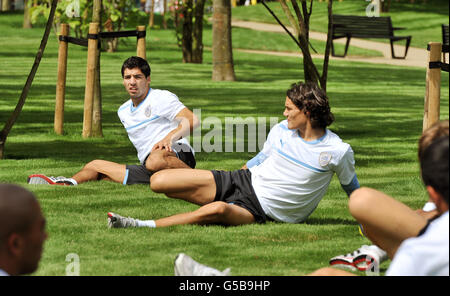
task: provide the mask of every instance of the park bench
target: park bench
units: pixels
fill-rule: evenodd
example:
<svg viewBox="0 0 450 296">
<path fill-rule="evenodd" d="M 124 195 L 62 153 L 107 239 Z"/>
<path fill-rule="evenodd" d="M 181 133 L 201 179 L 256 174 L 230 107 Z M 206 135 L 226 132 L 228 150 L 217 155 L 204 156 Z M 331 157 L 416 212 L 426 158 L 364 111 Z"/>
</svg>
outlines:
<svg viewBox="0 0 450 296">
<path fill-rule="evenodd" d="M 394 31 L 405 28 L 396 28 L 392 26 L 391 17 L 370 17 L 362 16 L 340 15 L 332 15 L 332 56 L 345 57 L 347 54 L 349 44 L 352 37 L 359 38 L 381 38 L 390 40 L 392 58 L 399 59 L 403 59 L 406 57 L 411 40 L 411 36 L 394 36 Z M 336 55 L 334 48 L 333 41 L 336 39 L 343 38 L 347 38 L 345 47 L 345 51 L 343 55 Z M 406 46 L 404 56 L 400 57 L 396 56 L 394 52 L 394 41 L 406 40 Z"/>
</svg>

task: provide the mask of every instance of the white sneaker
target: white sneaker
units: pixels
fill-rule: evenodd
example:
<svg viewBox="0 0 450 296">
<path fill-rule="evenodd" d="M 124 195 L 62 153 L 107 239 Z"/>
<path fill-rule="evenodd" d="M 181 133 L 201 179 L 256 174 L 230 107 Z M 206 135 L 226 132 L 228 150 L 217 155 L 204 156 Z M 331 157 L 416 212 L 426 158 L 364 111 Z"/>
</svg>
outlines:
<svg viewBox="0 0 450 296">
<path fill-rule="evenodd" d="M 179 253 L 175 259 L 174 266 L 175 276 L 230 276 L 230 268 L 225 269 L 224 271 L 220 271 L 197 262 L 187 255 L 183 253 Z"/>
<path fill-rule="evenodd" d="M 137 223 L 136 219 L 129 217 L 123 217 L 117 214 L 110 212 L 108 214 L 108 227 L 111 228 L 122 228 L 137 227 Z"/>
<path fill-rule="evenodd" d="M 72 180 L 72 179 L 61 176 L 56 177 L 43 175 L 44 174 L 34 174 L 29 176 L 28 175 L 27 182 L 29 184 L 36 184 L 57 185 L 68 185 L 70 186 L 75 185 Z"/>
<path fill-rule="evenodd" d="M 364 244 L 363 246 L 351 253 L 346 254 L 337 256 L 330 259 L 330 265 L 337 267 L 341 267 L 348 268 L 354 271 L 357 269 L 361 271 L 365 271 L 374 264 L 380 264 L 388 259 L 387 253 L 375 245 L 368 246 Z"/>
</svg>

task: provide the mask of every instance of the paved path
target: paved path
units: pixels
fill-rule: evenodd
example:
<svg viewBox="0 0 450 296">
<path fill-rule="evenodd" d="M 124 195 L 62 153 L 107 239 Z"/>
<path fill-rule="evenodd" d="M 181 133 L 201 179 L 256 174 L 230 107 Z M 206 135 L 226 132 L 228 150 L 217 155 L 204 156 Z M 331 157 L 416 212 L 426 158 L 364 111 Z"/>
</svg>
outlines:
<svg viewBox="0 0 450 296">
<path fill-rule="evenodd" d="M 391 56 L 390 44 L 365 40 L 363 39 L 352 38 L 349 46 L 355 46 L 366 49 L 377 50 L 383 54 L 383 57 L 366 57 L 348 56 L 344 58 L 334 57 L 330 56 L 330 60 L 336 60 L 353 61 L 404 66 L 426 68 L 428 57 L 428 53 L 426 49 L 424 49 L 409 47 L 408 53 L 406 59 L 392 59 Z M 271 32 L 278 32 L 286 34 L 284 30 L 280 25 L 245 21 L 236 20 L 232 20 L 232 26 L 256 30 Z M 237 49 L 244 52 L 288 56 L 301 57 L 301 53 L 253 50 Z M 314 32 L 310 32 L 310 38 L 326 41 L 327 35 L 324 33 Z M 394 45 L 395 54 L 401 56 L 404 54 L 405 46 L 401 45 Z M 323 58 L 323 55 L 313 53 L 312 58 Z M 333 41 L 335 42 L 345 44 L 345 38 Z"/>
</svg>

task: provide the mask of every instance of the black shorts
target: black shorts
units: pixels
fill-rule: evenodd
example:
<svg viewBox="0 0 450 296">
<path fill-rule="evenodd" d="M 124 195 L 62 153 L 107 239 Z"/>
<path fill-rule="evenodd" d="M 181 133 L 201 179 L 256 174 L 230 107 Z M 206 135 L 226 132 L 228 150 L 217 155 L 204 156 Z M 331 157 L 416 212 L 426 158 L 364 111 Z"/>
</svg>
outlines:
<svg viewBox="0 0 450 296">
<path fill-rule="evenodd" d="M 123 182 L 124 185 L 143 184 L 150 184 L 150 177 L 152 176 L 153 172 L 147 170 L 144 164 L 139 165 L 126 165 L 126 175 Z M 196 162 L 194 155 L 188 145 L 180 143 L 175 143 L 172 148 L 176 154 L 177 158 L 179 159 L 192 168 L 195 168 Z M 149 154 L 144 161 L 145 162 L 150 154 Z"/>
<path fill-rule="evenodd" d="M 265 223 L 268 219 L 263 210 L 253 189 L 251 181 L 251 174 L 249 170 L 223 171 L 212 170 L 216 185 L 216 192 L 215 201 L 221 201 L 239 206 L 249 211 L 254 216 L 256 223 Z"/>
</svg>

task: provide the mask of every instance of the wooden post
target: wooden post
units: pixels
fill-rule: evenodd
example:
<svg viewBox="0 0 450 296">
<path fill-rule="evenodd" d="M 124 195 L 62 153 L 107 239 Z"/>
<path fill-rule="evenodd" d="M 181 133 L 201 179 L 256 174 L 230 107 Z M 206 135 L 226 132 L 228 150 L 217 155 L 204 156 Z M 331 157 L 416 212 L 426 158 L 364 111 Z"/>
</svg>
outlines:
<svg viewBox="0 0 450 296">
<path fill-rule="evenodd" d="M 97 65 L 95 71 L 94 95 L 93 100 L 92 124 L 91 137 L 103 137 L 102 126 L 102 102 L 101 93 L 100 64 L 100 54 L 101 56 L 100 50 L 98 50 Z"/>
<path fill-rule="evenodd" d="M 68 42 L 59 40 L 58 62 L 56 94 L 55 110 L 54 119 L 54 129 L 55 133 L 60 135 L 63 134 L 64 114 L 65 92 L 66 81 L 67 65 Z M 60 36 L 69 36 L 69 24 L 61 24 L 60 29 Z"/>
<path fill-rule="evenodd" d="M 138 35 L 137 42 L 137 56 L 142 58 L 145 59 L 146 59 L 146 39 L 145 37 L 141 37 L 141 39 Z M 145 26 L 138 26 L 137 29 L 138 32 L 144 32 L 140 34 L 142 34 L 146 32 L 146 30 Z"/>
<path fill-rule="evenodd" d="M 102 105 L 101 90 L 100 67 L 100 57 L 101 53 L 100 50 L 97 50 L 97 65 L 95 69 L 95 75 L 94 92 L 92 112 L 92 120 L 91 137 L 103 137 L 102 126 Z M 92 22 L 101 24 L 101 14 L 102 0 L 93 0 L 93 7 Z M 101 30 L 101 27 L 98 28 Z"/>
<path fill-rule="evenodd" d="M 425 130 L 435 123 L 439 121 L 440 113 L 440 97 L 441 75 L 441 68 L 434 68 L 430 69 L 427 65 L 426 84 L 426 89 L 424 107 L 423 132 Z M 429 57 L 428 62 L 441 62 L 442 43 L 430 42 L 429 45 Z"/>
<path fill-rule="evenodd" d="M 98 33 L 99 23 L 90 23 L 89 28 L 89 35 L 91 35 L 88 41 L 88 54 L 87 61 L 86 82 L 84 104 L 84 111 L 83 128 L 82 135 L 84 138 L 91 137 L 92 133 L 92 124 L 93 104 L 95 81 L 95 73 L 97 65 L 98 53 Z M 97 38 L 93 37 L 97 35 Z"/>
</svg>

